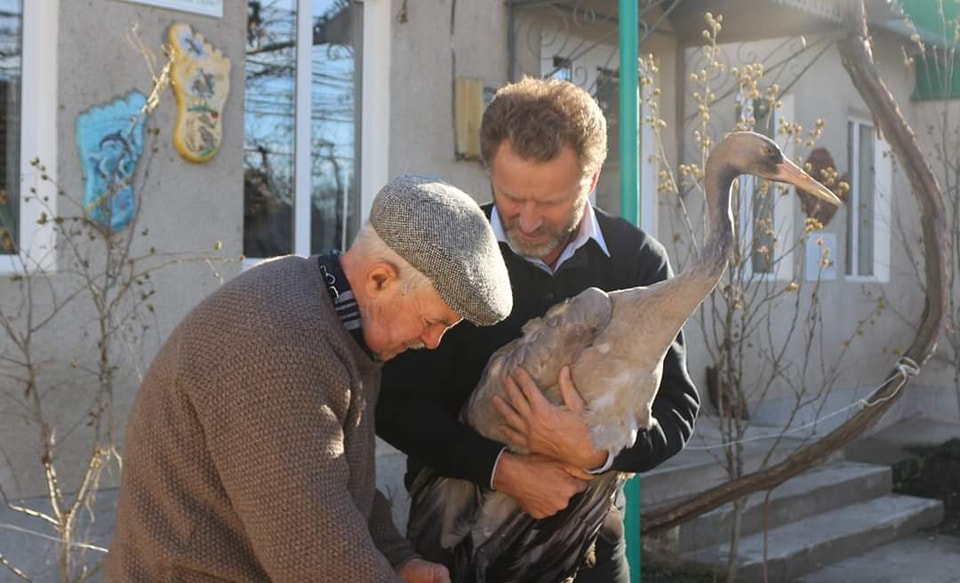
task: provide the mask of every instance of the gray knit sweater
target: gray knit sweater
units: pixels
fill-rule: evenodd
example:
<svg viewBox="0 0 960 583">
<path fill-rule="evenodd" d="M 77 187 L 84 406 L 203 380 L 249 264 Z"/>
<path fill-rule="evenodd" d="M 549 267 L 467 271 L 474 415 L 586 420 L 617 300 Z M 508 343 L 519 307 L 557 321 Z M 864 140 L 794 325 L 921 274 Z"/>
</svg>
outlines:
<svg viewBox="0 0 960 583">
<path fill-rule="evenodd" d="M 379 388 L 380 369 L 345 331 L 333 309 L 315 258 L 288 257 L 267 262 L 238 276 L 198 305 L 171 335 L 151 365 L 129 417 L 117 522 L 106 568 L 107 581 L 306 581 L 361 582 L 400 581 L 394 569 L 414 554 L 392 524 L 388 502 L 375 488 L 373 409 Z"/>
</svg>

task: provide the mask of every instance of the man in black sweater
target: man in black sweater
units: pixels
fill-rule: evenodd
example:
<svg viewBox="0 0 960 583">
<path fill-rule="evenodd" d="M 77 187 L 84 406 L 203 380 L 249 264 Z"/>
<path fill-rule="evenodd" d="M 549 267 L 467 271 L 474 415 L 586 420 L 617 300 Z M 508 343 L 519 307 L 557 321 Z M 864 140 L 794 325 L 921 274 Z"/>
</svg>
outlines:
<svg viewBox="0 0 960 583">
<path fill-rule="evenodd" d="M 562 457 L 512 454 L 503 443 L 488 440 L 458 420 L 461 408 L 476 384 L 491 353 L 520 335 L 524 322 L 543 315 L 549 307 L 593 286 L 607 291 L 655 283 L 673 275 L 662 244 L 621 218 L 613 217 L 588 204 L 606 155 L 606 120 L 593 97 L 572 83 L 553 80 L 527 79 L 501 88 L 485 111 L 481 127 L 481 152 L 490 174 L 494 203 L 485 205 L 509 272 L 514 299 L 512 314 L 499 324 L 483 328 L 464 323 L 449 332 L 439 350 L 409 352 L 386 364 L 376 418 L 378 434 L 408 455 L 407 487 L 425 465 L 446 476 L 468 480 L 511 496 L 527 514 L 540 519 L 564 510 L 572 496 L 583 490 L 590 475 L 607 471 L 646 472 L 680 451 L 691 436 L 700 400 L 687 371 L 681 333 L 665 356 L 661 385 L 652 409 L 658 425 L 639 434 L 634 445 L 620 452 L 593 451 L 583 419 L 572 408 L 554 407 L 552 424 L 525 428 L 529 433 L 564 444 Z M 598 537 L 595 564 L 580 570 L 576 582 L 628 582 L 629 578 L 623 530 L 623 496 L 621 491 Z"/>
</svg>

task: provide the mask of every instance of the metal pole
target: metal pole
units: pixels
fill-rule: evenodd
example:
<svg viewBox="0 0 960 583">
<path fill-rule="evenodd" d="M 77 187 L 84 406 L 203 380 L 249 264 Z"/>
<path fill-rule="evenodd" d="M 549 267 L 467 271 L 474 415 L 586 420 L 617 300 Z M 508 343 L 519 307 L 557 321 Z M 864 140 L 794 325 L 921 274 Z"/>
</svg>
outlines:
<svg viewBox="0 0 960 583">
<path fill-rule="evenodd" d="M 637 0 L 619 0 L 619 61 L 620 79 L 619 88 L 620 120 L 619 131 L 620 153 L 620 215 L 635 225 L 639 225 L 639 135 L 638 20 Z M 637 583 L 641 582 L 641 561 L 640 478 L 634 477 L 625 484 L 626 501 L 625 530 L 631 582 Z"/>
<path fill-rule="evenodd" d="M 621 215 L 635 225 L 639 224 L 638 202 L 639 198 L 639 130 L 638 25 L 637 0 L 619 0 L 620 8 L 619 31 L 619 50 L 620 72 L 619 94 L 620 100 L 620 119 L 619 132 L 621 161 Z"/>
</svg>

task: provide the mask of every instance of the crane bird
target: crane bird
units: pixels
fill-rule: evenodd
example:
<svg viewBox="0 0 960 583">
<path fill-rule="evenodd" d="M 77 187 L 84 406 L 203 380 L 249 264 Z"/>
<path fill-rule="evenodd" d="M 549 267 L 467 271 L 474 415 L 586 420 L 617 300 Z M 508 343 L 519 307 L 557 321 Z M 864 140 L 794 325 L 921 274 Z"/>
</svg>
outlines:
<svg viewBox="0 0 960 583">
<path fill-rule="evenodd" d="M 524 368 L 553 404 L 562 404 L 557 382 L 562 368 L 569 365 L 573 381 L 586 405 L 585 417 L 595 448 L 618 452 L 634 443 L 638 430 L 653 426 L 652 405 L 660 383 L 664 356 L 686 321 L 720 280 L 731 252 L 734 234 L 730 204 L 731 187 L 736 176 L 748 174 L 793 185 L 836 206 L 840 199 L 787 158 L 773 140 L 754 132 L 731 132 L 711 150 L 706 164 L 704 181 L 709 233 L 698 259 L 673 278 L 650 285 L 608 292 L 593 288 L 550 308 L 543 317 L 526 322 L 521 336 L 493 353 L 478 384 L 461 412 L 462 419 L 482 435 L 501 442 L 499 427 L 504 420 L 492 403 L 494 394 L 506 398 L 503 380 L 517 365 Z M 442 477 L 428 469 L 418 475 L 411 487 L 411 509 L 408 535 L 425 558 L 452 563 L 454 581 L 559 581 L 574 574 L 588 555 L 618 486 L 629 475 L 610 471 L 591 481 L 585 491 L 573 497 L 566 509 L 553 516 L 536 520 L 525 514 L 509 496 L 461 480 Z"/>
</svg>

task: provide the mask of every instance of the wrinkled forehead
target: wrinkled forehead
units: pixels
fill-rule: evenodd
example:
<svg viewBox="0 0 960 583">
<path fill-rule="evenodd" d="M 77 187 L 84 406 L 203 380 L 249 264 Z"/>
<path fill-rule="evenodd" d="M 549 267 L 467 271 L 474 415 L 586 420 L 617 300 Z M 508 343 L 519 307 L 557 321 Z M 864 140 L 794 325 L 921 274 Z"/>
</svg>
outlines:
<svg viewBox="0 0 960 583">
<path fill-rule="evenodd" d="M 518 201 L 551 202 L 562 202 L 566 200 L 573 200 L 588 194 L 593 182 L 593 176 L 582 173 L 576 154 L 567 147 L 551 160 L 544 162 L 524 158 L 508 148 L 494 159 L 488 170 L 493 196 L 500 195 Z"/>
</svg>

